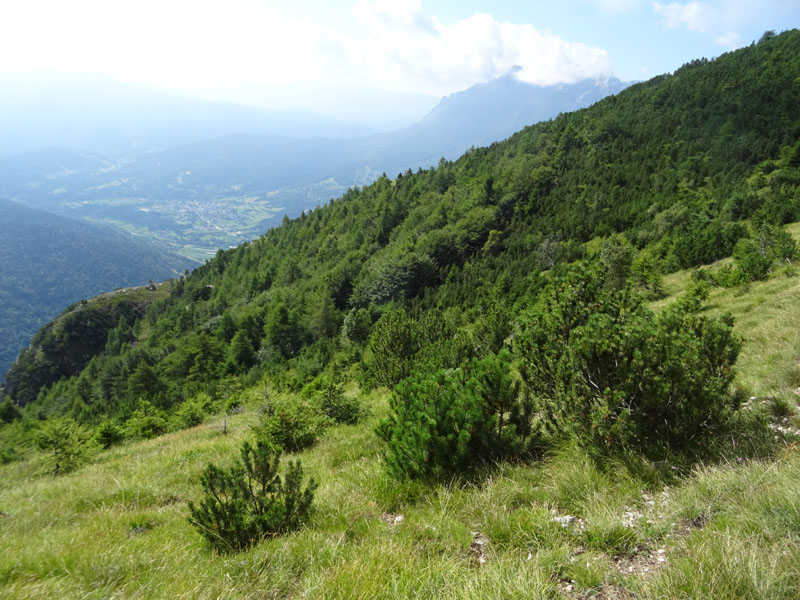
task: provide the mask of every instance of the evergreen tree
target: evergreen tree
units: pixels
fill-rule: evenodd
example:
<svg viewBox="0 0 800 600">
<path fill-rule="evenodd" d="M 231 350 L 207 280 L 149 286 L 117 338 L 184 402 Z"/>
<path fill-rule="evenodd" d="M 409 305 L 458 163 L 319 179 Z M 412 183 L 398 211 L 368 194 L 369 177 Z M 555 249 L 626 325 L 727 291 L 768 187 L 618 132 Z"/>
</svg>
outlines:
<svg viewBox="0 0 800 600">
<path fill-rule="evenodd" d="M 246 331 L 242 330 L 238 330 L 232 340 L 229 350 L 228 363 L 234 373 L 244 373 L 255 363 L 255 354 L 248 335 Z"/>
<path fill-rule="evenodd" d="M 515 350 L 522 360 L 521 373 L 547 424 L 553 431 L 575 435 L 592 453 L 603 454 L 636 453 L 660 461 L 672 454 L 681 454 L 690 460 L 703 455 L 713 446 L 716 437 L 724 433 L 737 403 L 728 391 L 741 342 L 733 334 L 731 317 L 709 318 L 696 314 L 700 304 L 689 299 L 674 304 L 657 317 L 643 306 L 640 297 L 629 288 L 618 291 L 608 290 L 602 285 L 603 271 L 582 265 L 559 277 L 544 291 L 515 341 Z"/>
<path fill-rule="evenodd" d="M 246 441 L 242 446 L 240 460 L 228 469 L 209 463 L 201 475 L 201 484 L 206 497 L 198 504 L 189 501 L 190 523 L 195 526 L 217 552 L 221 553 L 244 550 L 268 536 L 287 532 L 299 528 L 310 516 L 316 483 L 311 479 L 303 489 L 303 470 L 300 461 L 290 461 L 283 479 L 278 473 L 280 453 L 267 443 L 258 440 L 255 446 Z"/>
<path fill-rule="evenodd" d="M 90 448 L 90 436 L 87 430 L 69 418 L 53 418 L 43 423 L 37 434 L 37 440 L 38 446 L 49 454 L 53 469 L 53 474 L 57 475 L 67 473 L 75 469 L 86 461 Z"/>
<path fill-rule="evenodd" d="M 23 417 L 19 409 L 15 406 L 10 397 L 6 396 L 0 405 L 0 421 L 4 423 L 10 423 Z"/>
</svg>

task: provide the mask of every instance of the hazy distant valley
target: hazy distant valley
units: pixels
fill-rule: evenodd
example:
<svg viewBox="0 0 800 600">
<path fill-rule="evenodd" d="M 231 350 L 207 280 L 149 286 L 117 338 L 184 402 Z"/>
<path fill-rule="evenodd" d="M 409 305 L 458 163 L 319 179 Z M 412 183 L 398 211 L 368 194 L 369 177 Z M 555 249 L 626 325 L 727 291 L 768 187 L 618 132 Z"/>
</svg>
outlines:
<svg viewBox="0 0 800 600">
<path fill-rule="evenodd" d="M 286 216 L 293 217 L 340 195 L 349 187 L 369 184 L 382 173 L 390 175 L 435 165 L 440 158 L 454 159 L 471 147 L 491 144 L 526 126 L 589 105 L 626 87 L 616 79 L 543 87 L 520 83 L 510 75 L 444 98 L 419 122 L 394 131 L 378 132 L 372 126 L 346 122 L 304 111 L 268 111 L 219 102 L 200 101 L 141 86 L 132 86 L 102 79 L 55 85 L 48 99 L 32 84 L 20 85 L 16 105 L 6 98 L 0 131 L 0 196 L 57 214 L 112 226 L 200 263 L 221 249 L 255 238 Z M 96 105 L 97 99 L 82 107 L 78 101 L 92 92 L 108 104 Z M 52 116 L 33 127 L 25 128 L 42 113 Z M 67 100 L 61 114 L 48 103 L 56 103 Z M 22 104 L 25 94 L 36 94 L 36 102 Z"/>
<path fill-rule="evenodd" d="M 0 222 L 0 291 L 7 305 L 0 313 L 0 378 L 36 330 L 70 303 L 111 289 L 161 280 L 210 259 L 221 248 L 229 248 L 256 238 L 282 221 L 341 196 L 349 187 L 368 185 L 379 176 L 435 165 L 443 157 L 454 160 L 470 147 L 491 144 L 532 123 L 588 105 L 626 86 L 618 80 L 543 87 L 518 82 L 510 75 L 444 98 L 418 122 L 393 131 L 379 131 L 374 125 L 396 123 L 399 103 L 408 102 L 408 111 L 425 109 L 424 99 L 398 94 L 394 100 L 384 93 L 385 119 L 367 115 L 372 124 L 355 123 L 302 110 L 268 110 L 182 97 L 171 92 L 89 76 L 49 81 L 28 79 L 2 81 L 10 92 L 0 101 L 0 199 L 12 200 Z M 53 249 L 37 262 L 19 259 L 52 235 L 55 222 L 62 250 Z M 22 229 L 19 220 L 24 206 L 41 212 L 44 227 L 37 229 L 29 215 Z M 87 241 L 85 245 L 71 242 L 75 235 Z"/>
</svg>

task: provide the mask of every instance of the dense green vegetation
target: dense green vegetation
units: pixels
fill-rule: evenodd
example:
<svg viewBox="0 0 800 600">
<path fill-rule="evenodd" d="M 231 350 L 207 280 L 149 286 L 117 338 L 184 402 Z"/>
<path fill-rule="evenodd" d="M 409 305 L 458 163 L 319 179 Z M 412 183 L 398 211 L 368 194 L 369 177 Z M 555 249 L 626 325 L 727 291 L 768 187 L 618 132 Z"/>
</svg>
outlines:
<svg viewBox="0 0 800 600">
<path fill-rule="evenodd" d="M 12 369 L 6 391 L 14 402 L 44 416 L 66 414 L 90 426 L 108 417 L 124 423 L 144 402 L 169 413 L 201 393 L 218 400 L 267 376 L 277 387 L 297 391 L 319 377 L 337 381 L 351 377 L 367 385 L 394 385 L 410 374 L 458 367 L 466 361 L 496 352 L 548 280 L 540 272 L 595 255 L 616 287 L 630 276 L 645 293 L 657 295 L 657 274 L 704 264 L 739 251 L 749 278 L 763 276 L 781 257 L 765 252 L 760 267 L 747 266 L 747 259 L 764 247 L 761 230 L 800 219 L 800 120 L 794 82 L 800 71 L 800 33 L 792 31 L 712 61 L 695 61 L 676 72 L 633 87 L 584 110 L 528 128 L 505 142 L 472 151 L 454 163 L 443 161 L 436 169 L 387 177 L 284 224 L 254 242 L 220 253 L 148 305 L 145 314 L 120 322 L 116 312 L 92 335 L 109 337 L 104 351 L 93 345 L 92 360 L 60 365 L 59 351 L 40 343 Z M 63 337 L 80 337 L 80 318 L 64 325 Z M 51 378 L 27 376 L 47 366 Z"/>
<path fill-rule="evenodd" d="M 30 341 L 33 334 L 71 303 L 120 287 L 148 284 L 148 280 L 160 281 L 182 272 L 190 263 L 186 260 L 111 230 L 60 217 L 0 199 L 0 342 L 0 380 L 19 353 Z"/>
<path fill-rule="evenodd" d="M 709 62 L 700 60 L 586 109 L 528 128 L 510 139 L 431 169 L 376 181 L 213 259 L 141 300 L 142 291 L 94 301 L 59 318 L 9 372 L 0 414 L 4 461 L 27 457 L 43 471 L 60 473 L 93 456 L 122 456 L 132 445 L 101 454 L 101 447 L 193 426 L 215 413 L 221 430 L 241 420 L 235 442 L 257 437 L 230 471 L 213 461 L 230 458 L 230 442 L 208 427 L 168 438 L 191 441 L 175 464 L 193 464 L 175 485 L 186 490 L 208 459 L 201 484 L 212 498 L 223 486 L 237 507 L 235 514 L 209 500 L 191 505 L 194 523 L 231 532 L 229 539 L 205 535 L 217 550 L 247 548 L 255 541 L 289 529 L 278 512 L 247 512 L 244 505 L 286 507 L 267 490 L 277 473 L 277 448 L 310 456 L 320 514 L 292 540 L 260 543 L 274 556 L 238 573 L 272 583 L 276 596 L 448 596 L 447 571 L 463 584 L 461 596 L 513 595 L 524 579 L 540 597 L 612 587 L 647 596 L 706 596 L 724 587 L 724 597 L 793 597 L 800 585 L 796 569 L 770 583 L 765 579 L 788 568 L 797 553 L 750 556 L 741 541 L 757 530 L 759 551 L 797 547 L 796 485 L 771 485 L 774 514 L 747 496 L 766 475 L 790 482 L 798 463 L 792 450 L 768 468 L 781 440 L 795 438 L 798 336 L 774 333 L 794 320 L 796 243 L 785 225 L 800 220 L 800 31 L 791 31 Z M 619 582 L 608 573 L 669 540 L 688 536 L 685 564 L 678 560 L 658 579 Z M 713 518 L 722 519 L 698 542 L 648 502 L 666 484 L 678 486 L 661 503 L 700 530 Z M 372 531 L 376 518 L 397 529 L 400 509 L 416 515 L 415 529 L 389 541 Z M 50 422 L 75 431 L 71 449 L 47 445 Z M 732 488 L 750 512 L 745 527 L 719 497 Z M 722 558 L 732 526 L 737 558 L 748 573 L 736 575 Z M 295 464 L 275 491 L 288 484 L 310 504 L 314 485 L 300 493 L 300 468 Z M 484 535 L 498 546 L 486 579 L 474 578 L 474 564 L 487 562 Z M 262 453 L 263 494 L 248 495 L 256 476 L 254 447 Z M 269 574 L 272 563 L 305 553 L 314 557 Z M 764 360 L 756 349 L 773 349 L 777 337 L 783 357 Z M 298 588 L 313 572 L 326 580 L 315 590 Z M 691 558 L 715 567 L 695 579 Z M 81 344 L 72 363 L 60 358 L 69 343 Z M 36 437 L 52 454 L 34 454 L 28 448 Z M 769 364 L 770 379 L 759 378 L 759 363 Z M 728 467 L 697 467 L 699 461 L 730 463 Z M 360 559 L 349 550 L 363 542 L 367 551 Z M 405 569 L 431 573 L 430 579 L 413 578 Z M 409 564 L 386 564 L 395 551 Z M 16 583 L 21 576 L 12 567 L 3 576 Z"/>
</svg>

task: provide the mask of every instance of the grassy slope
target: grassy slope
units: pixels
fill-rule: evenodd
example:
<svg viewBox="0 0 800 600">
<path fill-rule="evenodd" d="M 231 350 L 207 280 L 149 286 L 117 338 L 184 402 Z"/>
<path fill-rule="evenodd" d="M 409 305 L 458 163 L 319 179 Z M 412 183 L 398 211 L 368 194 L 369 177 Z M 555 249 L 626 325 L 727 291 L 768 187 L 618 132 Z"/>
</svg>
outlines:
<svg viewBox="0 0 800 600">
<path fill-rule="evenodd" d="M 793 277 L 784 269 L 773 273 L 769 280 L 751 285 L 746 294 L 735 288 L 712 288 L 707 302 L 708 312 L 713 315 L 728 312 L 734 316 L 737 330 L 744 336 L 746 341 L 737 363 L 737 383 L 749 393 L 759 396 L 789 394 L 800 388 L 800 309 L 800 271 L 795 271 Z M 675 298 L 690 282 L 690 271 L 681 271 L 664 278 L 664 285 L 667 297 L 653 304 L 655 308 L 663 306 Z M 800 222 L 786 227 L 795 239 L 800 241 Z M 714 269 L 732 261 L 725 259 L 709 268 Z"/>
<path fill-rule="evenodd" d="M 186 500 L 199 497 L 198 473 L 208 461 L 223 462 L 232 459 L 255 417 L 251 411 L 231 418 L 229 435 L 222 434 L 219 422 L 107 451 L 74 474 L 56 478 L 41 476 L 44 457 L 0 467 L 0 557 L 0 598 L 272 598 L 558 598 L 800 598 L 800 455 L 789 447 L 773 462 L 748 461 L 702 467 L 670 488 L 650 488 L 621 469 L 600 474 L 579 452 L 570 450 L 533 466 L 503 466 L 478 485 L 446 486 L 422 490 L 389 482 L 380 470 L 380 446 L 371 430 L 386 408 L 385 393 L 366 398 L 374 415 L 359 426 L 339 426 L 328 431 L 319 445 L 301 455 L 308 471 L 320 482 L 313 525 L 296 534 L 270 540 L 243 554 L 219 557 L 208 551 L 187 520 Z M 709 301 L 711 312 L 730 310 L 745 341 L 739 364 L 738 384 L 755 394 L 790 394 L 798 385 L 800 278 L 776 273 L 769 281 L 753 284 L 747 293 L 714 288 Z M 673 295 L 687 284 L 688 272 L 666 277 L 665 288 Z M 581 519 L 564 528 L 552 517 L 573 514 Z"/>
</svg>

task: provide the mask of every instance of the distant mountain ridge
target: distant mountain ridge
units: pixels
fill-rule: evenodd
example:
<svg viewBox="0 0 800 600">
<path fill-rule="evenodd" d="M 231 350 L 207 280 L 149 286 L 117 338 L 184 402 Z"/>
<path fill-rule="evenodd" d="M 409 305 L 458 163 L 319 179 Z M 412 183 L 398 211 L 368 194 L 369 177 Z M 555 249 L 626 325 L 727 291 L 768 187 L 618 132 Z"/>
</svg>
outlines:
<svg viewBox="0 0 800 600">
<path fill-rule="evenodd" d="M 120 82 L 100 75 L 76 75 L 36 74 L 24 76 L 0 75 L 0 85 L 4 92 L 0 99 L 0 157 L 52 147 L 59 147 L 73 151 L 101 154 L 113 159 L 126 158 L 202 140 L 234 134 L 281 135 L 302 138 L 321 136 L 339 138 L 357 137 L 377 132 L 375 128 L 355 122 L 347 122 L 320 115 L 306 109 L 265 110 L 223 101 L 209 101 L 150 86 Z"/>
<path fill-rule="evenodd" d="M 544 86 L 529 84 L 518 80 L 513 73 L 445 97 L 417 126 L 459 127 L 466 128 L 475 139 L 475 145 L 486 145 L 510 135 L 529 125 L 552 118 L 563 112 L 570 112 L 588 107 L 606 96 L 616 94 L 629 85 L 614 77 L 599 80 L 587 79 L 575 83 Z M 491 112 L 493 117 L 491 129 L 481 125 L 477 116 Z"/>
<path fill-rule="evenodd" d="M 613 77 L 605 80 L 586 79 L 576 83 L 541 86 L 518 81 L 513 73 L 444 97 L 421 121 L 409 127 L 387 134 L 372 136 L 370 161 L 373 169 L 391 174 L 407 169 L 432 166 L 442 157 L 453 160 L 471 147 L 486 146 L 506 138 L 527 126 L 554 118 L 558 114 L 586 108 L 605 97 L 620 92 L 630 84 Z"/>
<path fill-rule="evenodd" d="M 347 139 L 320 136 L 307 138 L 239 132 L 190 142 L 119 161 L 97 153 L 44 149 L 0 159 L 0 195 L 64 215 L 158 229 L 160 238 L 177 237 L 179 245 L 197 243 L 192 232 L 209 220 L 201 206 L 217 202 L 229 207 L 234 203 L 257 200 L 263 209 L 246 222 L 235 223 L 236 216 L 226 218 L 226 228 L 242 232 L 234 236 L 216 235 L 209 250 L 251 240 L 286 215 L 293 217 L 338 195 L 351 186 L 369 184 L 383 172 L 393 176 L 405 170 L 431 167 L 441 158 L 454 159 L 471 147 L 491 144 L 528 125 L 557 116 L 561 112 L 583 108 L 627 86 L 616 79 L 550 86 L 537 86 L 524 83 L 510 75 L 443 98 L 427 116 L 414 125 L 391 132 Z M 199 202 L 191 216 L 180 206 L 179 202 Z M 133 208 L 120 208 L 120 202 L 129 203 Z M 160 224 L 153 224 L 156 213 Z"/>
</svg>

